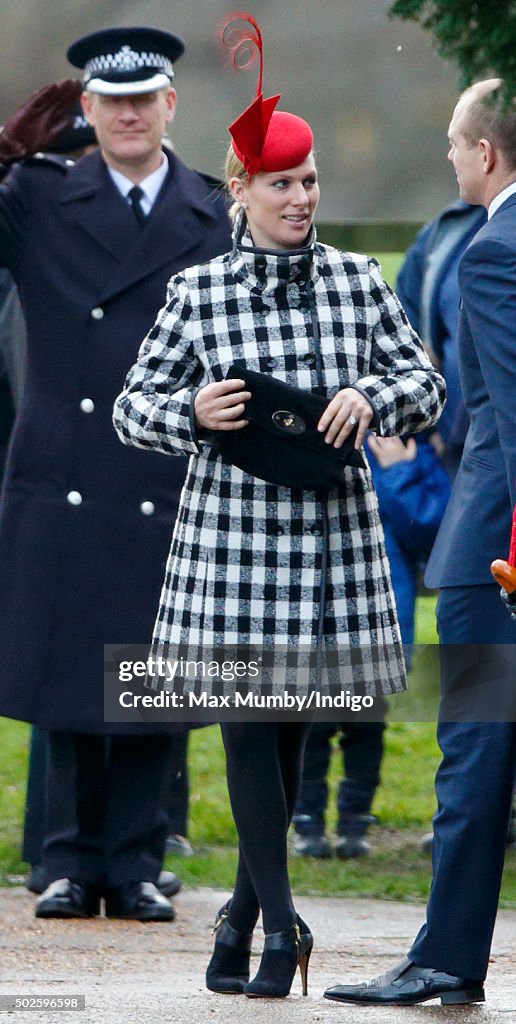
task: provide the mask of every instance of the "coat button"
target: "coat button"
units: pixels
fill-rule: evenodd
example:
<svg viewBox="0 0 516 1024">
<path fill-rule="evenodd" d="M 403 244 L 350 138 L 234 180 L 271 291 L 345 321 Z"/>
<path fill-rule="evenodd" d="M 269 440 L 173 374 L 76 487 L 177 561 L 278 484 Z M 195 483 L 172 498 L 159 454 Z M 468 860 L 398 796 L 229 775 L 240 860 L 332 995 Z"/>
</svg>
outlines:
<svg viewBox="0 0 516 1024">
<path fill-rule="evenodd" d="M 302 357 L 304 362 L 310 366 L 311 366 L 315 365 L 316 359 L 315 360 L 315 355 L 312 353 L 307 353 Z"/>
<path fill-rule="evenodd" d="M 150 516 L 154 514 L 155 510 L 155 504 L 151 501 L 143 501 L 140 505 L 140 510 L 143 515 Z"/>
<path fill-rule="evenodd" d="M 269 369 L 273 369 L 277 367 L 278 364 L 276 359 L 272 357 L 267 360 L 267 366 Z"/>
<path fill-rule="evenodd" d="M 88 414 L 93 412 L 95 407 L 93 401 L 89 398 L 83 398 L 80 403 L 80 408 L 83 412 Z"/>
<path fill-rule="evenodd" d="M 313 524 L 309 526 L 305 526 L 304 531 L 305 535 L 320 536 L 322 533 L 321 527 L 316 524 Z"/>
<path fill-rule="evenodd" d="M 77 491 L 70 491 L 67 495 L 67 502 L 73 506 L 78 506 L 82 504 L 83 499 L 81 494 Z"/>
<path fill-rule="evenodd" d="M 104 311 L 101 307 L 95 307 L 91 310 L 90 314 L 93 319 L 98 320 L 102 320 L 105 314 Z"/>
</svg>

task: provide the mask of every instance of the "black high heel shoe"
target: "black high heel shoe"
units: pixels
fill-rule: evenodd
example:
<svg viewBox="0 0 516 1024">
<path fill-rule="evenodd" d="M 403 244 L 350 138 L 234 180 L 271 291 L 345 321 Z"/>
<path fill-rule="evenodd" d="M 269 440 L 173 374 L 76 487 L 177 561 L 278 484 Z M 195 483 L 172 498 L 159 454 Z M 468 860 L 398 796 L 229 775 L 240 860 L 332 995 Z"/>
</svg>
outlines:
<svg viewBox="0 0 516 1024">
<path fill-rule="evenodd" d="M 273 933 L 265 936 L 264 948 L 259 969 L 254 979 L 245 986 L 244 994 L 251 998 L 283 998 L 288 996 L 298 965 L 301 976 L 303 997 L 308 994 L 307 978 L 309 961 L 313 946 L 313 936 L 307 926 L 297 914 L 295 924 L 286 931 Z"/>
<path fill-rule="evenodd" d="M 225 994 L 241 994 L 249 979 L 250 971 L 249 967 L 252 941 L 252 935 L 241 932 L 232 927 L 228 920 L 229 902 L 218 912 L 212 932 L 216 935 L 214 950 L 206 972 L 206 985 L 209 990 Z"/>
</svg>

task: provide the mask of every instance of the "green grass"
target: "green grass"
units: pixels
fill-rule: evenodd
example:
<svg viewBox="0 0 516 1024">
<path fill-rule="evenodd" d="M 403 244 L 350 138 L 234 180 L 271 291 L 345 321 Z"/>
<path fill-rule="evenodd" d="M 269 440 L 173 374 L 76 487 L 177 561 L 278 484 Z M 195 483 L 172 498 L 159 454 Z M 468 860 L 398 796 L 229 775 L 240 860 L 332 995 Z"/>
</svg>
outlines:
<svg viewBox="0 0 516 1024">
<path fill-rule="evenodd" d="M 439 759 L 434 722 L 395 721 L 390 724 L 386 733 L 386 749 L 382 772 L 382 784 L 378 789 L 373 810 L 380 821 L 370 832 L 374 851 L 368 859 L 355 862 L 291 860 L 291 878 L 295 892 L 306 894 L 364 896 L 403 900 L 426 900 L 431 874 L 429 857 L 420 853 L 419 844 L 420 836 L 428 830 L 435 805 L 433 781 Z M 190 838 L 197 855 L 191 859 L 169 857 L 166 863 L 180 873 L 185 885 L 232 888 L 236 864 L 236 832 L 230 811 L 225 781 L 224 756 L 218 726 L 192 732 L 190 754 L 191 795 L 190 806 Z M 0 718 L 0 881 L 9 882 L 9 878 L 23 871 L 20 854 L 29 730 L 27 726 Z M 435 642 L 434 597 L 429 595 L 417 599 L 416 639 L 421 645 Z M 336 791 L 342 768 L 340 749 L 335 744 L 329 776 L 330 793 L 328 813 L 328 832 L 334 832 L 336 823 Z M 502 891 L 502 906 L 516 906 L 516 853 L 508 855 Z"/>
<path fill-rule="evenodd" d="M 404 253 L 388 252 L 381 252 L 377 253 L 370 253 L 380 262 L 382 275 L 389 284 L 394 287 L 396 276 L 400 267 L 404 257 Z"/>
</svg>

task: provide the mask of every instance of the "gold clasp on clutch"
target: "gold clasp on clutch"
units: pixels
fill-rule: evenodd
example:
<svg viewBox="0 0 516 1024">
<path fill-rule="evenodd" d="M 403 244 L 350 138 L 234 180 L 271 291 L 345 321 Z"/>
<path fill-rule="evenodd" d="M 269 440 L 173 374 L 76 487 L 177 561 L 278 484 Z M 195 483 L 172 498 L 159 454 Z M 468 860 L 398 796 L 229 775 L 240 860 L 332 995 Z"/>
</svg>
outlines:
<svg viewBox="0 0 516 1024">
<path fill-rule="evenodd" d="M 277 410 L 272 415 L 272 419 L 275 426 L 283 432 L 295 435 L 300 435 L 306 431 L 306 425 L 303 419 L 290 411 L 284 410 Z"/>
</svg>

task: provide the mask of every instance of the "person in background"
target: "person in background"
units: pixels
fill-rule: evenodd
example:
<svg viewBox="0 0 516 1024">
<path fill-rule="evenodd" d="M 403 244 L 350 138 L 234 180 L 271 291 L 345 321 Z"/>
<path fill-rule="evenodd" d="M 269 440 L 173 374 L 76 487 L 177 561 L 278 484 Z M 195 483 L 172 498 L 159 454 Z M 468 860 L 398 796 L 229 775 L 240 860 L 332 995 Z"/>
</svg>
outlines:
<svg viewBox="0 0 516 1024">
<path fill-rule="evenodd" d="M 193 856 L 194 851 L 187 837 L 188 831 L 189 789 L 188 746 L 189 733 L 185 732 L 174 737 L 171 759 L 170 782 L 164 793 L 164 806 L 168 819 L 166 846 L 167 853 L 187 858 Z"/>
<path fill-rule="evenodd" d="M 458 277 L 458 266 L 463 253 L 487 218 L 485 209 L 459 199 L 445 209 L 419 232 L 414 243 L 408 250 L 396 280 L 396 291 L 414 328 L 420 336 L 435 364 L 446 380 L 448 399 L 431 440 L 452 480 L 458 468 L 467 431 L 468 420 L 463 401 L 458 367 L 457 336 L 460 296 Z"/>
<path fill-rule="evenodd" d="M 425 432 L 404 439 L 397 437 L 378 437 L 372 432 L 367 437 L 366 448 L 376 490 L 406 661 L 410 669 L 413 643 L 418 576 L 431 551 L 450 493 L 449 480 Z M 306 742 L 301 790 L 293 821 L 295 831 L 290 849 L 295 856 L 331 857 L 332 845 L 325 833 L 325 814 L 328 797 L 328 774 L 333 736 L 338 733 L 343 757 L 344 775 L 338 786 L 337 804 L 338 814 L 335 854 L 342 858 L 360 857 L 370 853 L 370 845 L 365 837 L 370 825 L 377 820 L 370 812 L 379 781 L 383 755 L 386 705 L 377 704 L 377 721 L 352 720 L 341 723 L 315 722 Z"/>
<path fill-rule="evenodd" d="M 158 458 L 122 450 L 110 425 L 112 403 L 144 333 L 156 312 L 168 277 L 193 260 L 203 260 L 227 249 L 229 234 L 225 198 L 214 179 L 189 170 L 173 152 L 162 150 L 162 135 L 175 116 L 174 63 L 185 50 L 181 38 L 158 29 L 126 28 L 102 30 L 77 41 L 67 52 L 72 64 L 84 70 L 83 111 L 98 137 L 100 149 L 69 165 L 54 154 L 32 157 L 34 150 L 44 151 L 62 126 L 63 114 L 82 91 L 77 81 L 44 88 L 6 123 L 0 137 L 0 156 L 6 176 L 0 190 L 0 261 L 16 279 L 27 326 L 27 382 L 10 446 L 0 517 L 0 599 L 2 606 L 2 659 L 0 667 L 0 713 L 41 726 L 48 734 L 48 790 L 43 865 L 48 886 L 35 905 L 37 917 L 82 917 L 98 915 L 102 898 L 107 916 L 143 920 L 172 920 L 175 910 L 157 888 L 168 824 L 161 800 L 169 769 L 171 733 L 183 727 L 168 724 L 120 726 L 104 723 L 104 643 L 137 643 L 150 635 L 169 539 L 184 478 L 185 463 L 166 468 Z M 71 778 L 76 791 L 73 831 L 59 796 Z"/>
</svg>

